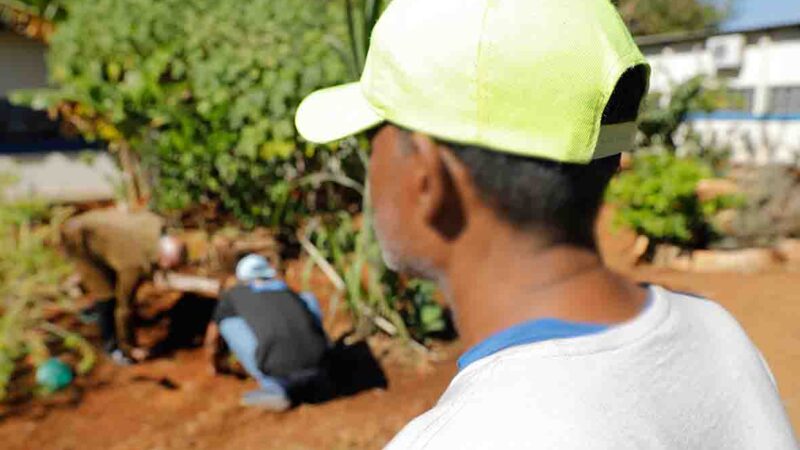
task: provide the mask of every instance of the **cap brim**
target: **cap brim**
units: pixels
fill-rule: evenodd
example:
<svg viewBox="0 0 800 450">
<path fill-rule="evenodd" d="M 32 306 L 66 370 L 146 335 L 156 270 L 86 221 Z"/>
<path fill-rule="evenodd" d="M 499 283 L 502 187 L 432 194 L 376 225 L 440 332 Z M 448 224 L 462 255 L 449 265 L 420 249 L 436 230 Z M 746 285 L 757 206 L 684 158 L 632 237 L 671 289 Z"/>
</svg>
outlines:
<svg viewBox="0 0 800 450">
<path fill-rule="evenodd" d="M 364 96 L 359 83 L 355 82 L 315 92 L 302 101 L 298 108 L 295 118 L 296 127 L 301 136 L 308 141 L 315 143 L 327 143 L 360 133 L 378 125 L 385 120 L 372 108 Z"/>
</svg>

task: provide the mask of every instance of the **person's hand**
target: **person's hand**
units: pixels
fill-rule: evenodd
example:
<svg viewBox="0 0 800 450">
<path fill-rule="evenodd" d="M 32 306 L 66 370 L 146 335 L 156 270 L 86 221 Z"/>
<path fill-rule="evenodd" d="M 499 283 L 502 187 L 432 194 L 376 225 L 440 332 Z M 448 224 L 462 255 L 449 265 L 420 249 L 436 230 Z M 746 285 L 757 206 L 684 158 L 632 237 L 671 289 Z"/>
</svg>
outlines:
<svg viewBox="0 0 800 450">
<path fill-rule="evenodd" d="M 209 374 L 213 376 L 221 374 L 221 366 L 219 362 L 220 357 L 219 352 L 216 348 L 211 348 L 210 346 L 206 345 L 204 349 L 208 363 L 208 368 Z"/>
<path fill-rule="evenodd" d="M 131 359 L 138 363 L 144 361 L 150 357 L 150 351 L 146 349 L 137 347 L 130 350 L 130 355 Z"/>
<path fill-rule="evenodd" d="M 130 366 L 134 362 L 120 349 L 114 349 L 109 355 L 110 359 L 118 366 Z"/>
</svg>

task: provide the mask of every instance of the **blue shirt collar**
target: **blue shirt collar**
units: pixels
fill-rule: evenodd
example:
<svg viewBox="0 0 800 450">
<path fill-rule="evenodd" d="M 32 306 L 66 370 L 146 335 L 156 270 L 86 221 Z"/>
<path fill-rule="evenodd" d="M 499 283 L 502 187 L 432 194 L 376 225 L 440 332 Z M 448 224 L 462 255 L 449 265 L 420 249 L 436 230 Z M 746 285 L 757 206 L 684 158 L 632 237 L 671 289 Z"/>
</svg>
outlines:
<svg viewBox="0 0 800 450">
<path fill-rule="evenodd" d="M 562 339 L 596 334 L 608 330 L 611 326 L 599 324 L 571 322 L 553 318 L 546 318 L 526 322 L 511 327 L 496 333 L 468 350 L 459 358 L 457 364 L 460 371 L 474 362 L 510 347 L 534 343 L 554 339 Z M 648 287 L 648 295 L 642 311 L 647 310 L 653 303 L 652 291 L 647 284 L 642 286 Z"/>
<path fill-rule="evenodd" d="M 269 292 L 284 291 L 288 289 L 287 285 L 284 281 L 277 279 L 271 279 L 267 280 L 262 280 L 254 281 L 249 284 L 250 289 L 254 292 Z"/>
<path fill-rule="evenodd" d="M 600 333 L 609 329 L 610 325 L 576 322 L 569 322 L 565 320 L 548 318 L 524 322 L 493 334 L 466 351 L 458 360 L 458 371 L 463 369 L 476 361 L 511 347 L 545 341 L 552 339 L 564 339 Z M 648 309 L 653 303 L 652 291 L 647 284 L 648 294 L 641 312 Z"/>
<path fill-rule="evenodd" d="M 510 347 L 522 345 L 554 339 L 561 339 L 589 335 L 599 333 L 608 329 L 609 325 L 586 323 L 570 322 L 552 318 L 547 318 L 530 321 L 510 327 L 493 335 L 469 349 L 458 360 L 458 369 L 462 370 L 473 362 L 491 355 Z"/>
</svg>

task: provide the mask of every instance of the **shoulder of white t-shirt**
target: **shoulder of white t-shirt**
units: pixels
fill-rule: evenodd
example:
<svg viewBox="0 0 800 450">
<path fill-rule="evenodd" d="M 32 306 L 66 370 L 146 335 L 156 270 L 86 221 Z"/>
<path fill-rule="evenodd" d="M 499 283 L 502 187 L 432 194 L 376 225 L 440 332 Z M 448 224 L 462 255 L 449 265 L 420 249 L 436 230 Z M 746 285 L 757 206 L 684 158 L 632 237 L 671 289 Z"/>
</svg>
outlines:
<svg viewBox="0 0 800 450">
<path fill-rule="evenodd" d="M 423 449 L 441 433 L 461 412 L 475 388 L 491 383 L 493 373 L 498 376 L 508 364 L 536 364 L 538 351 L 546 356 L 546 364 L 559 364 L 558 342 L 548 342 L 512 347 L 475 362 L 457 374 L 436 406 L 408 424 L 387 448 L 391 450 L 412 449 Z M 646 311 L 642 314 L 662 313 L 663 317 L 653 318 L 651 333 L 667 332 L 677 339 L 693 339 L 716 338 L 722 345 L 740 349 L 743 354 L 757 355 L 757 364 L 762 365 L 774 383 L 774 379 L 760 352 L 756 349 L 734 317 L 716 302 L 691 294 L 675 292 L 656 286 L 651 286 L 652 307 L 659 308 L 655 311 Z M 595 351 L 590 344 L 601 337 L 589 336 L 574 339 L 568 345 L 575 346 L 562 356 L 569 357 L 581 350 L 581 339 L 587 344 L 585 348 Z M 616 349 L 599 349 L 593 356 L 601 356 L 602 351 L 612 351 Z M 531 371 L 531 382 L 535 382 L 535 371 Z M 631 343 L 646 338 L 644 334 Z M 622 329 L 615 332 L 624 334 L 626 330 Z"/>
</svg>

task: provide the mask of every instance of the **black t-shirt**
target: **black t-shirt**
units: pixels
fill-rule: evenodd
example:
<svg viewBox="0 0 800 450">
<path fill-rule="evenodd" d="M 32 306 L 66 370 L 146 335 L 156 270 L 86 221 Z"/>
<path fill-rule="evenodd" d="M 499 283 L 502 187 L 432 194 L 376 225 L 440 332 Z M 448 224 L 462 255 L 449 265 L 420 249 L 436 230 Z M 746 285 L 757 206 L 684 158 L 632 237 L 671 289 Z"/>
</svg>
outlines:
<svg viewBox="0 0 800 450">
<path fill-rule="evenodd" d="M 256 360 L 260 369 L 268 375 L 288 378 L 301 371 L 317 368 L 321 363 L 327 347 L 327 337 L 316 319 L 296 293 L 288 289 L 273 291 L 257 291 L 246 285 L 239 285 L 223 293 L 222 297 L 215 310 L 213 319 L 218 323 L 225 318 L 236 316 L 242 317 L 252 329 L 258 340 Z"/>
</svg>

